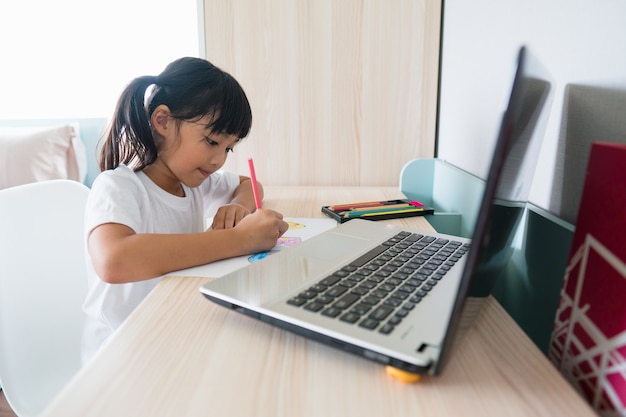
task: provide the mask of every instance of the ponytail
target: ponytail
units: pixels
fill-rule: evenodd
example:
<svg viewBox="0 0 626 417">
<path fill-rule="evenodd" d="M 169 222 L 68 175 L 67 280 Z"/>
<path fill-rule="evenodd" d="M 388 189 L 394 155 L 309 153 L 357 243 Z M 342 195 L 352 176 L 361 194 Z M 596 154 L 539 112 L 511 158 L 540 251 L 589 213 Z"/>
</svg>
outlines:
<svg viewBox="0 0 626 417">
<path fill-rule="evenodd" d="M 123 91 L 117 103 L 100 155 L 100 170 L 114 169 L 121 164 L 134 164 L 133 169 L 140 170 L 155 161 L 157 156 L 157 150 L 150 127 L 149 116 L 144 106 L 146 90 L 157 82 L 157 76 L 143 76 L 134 79 Z"/>
</svg>

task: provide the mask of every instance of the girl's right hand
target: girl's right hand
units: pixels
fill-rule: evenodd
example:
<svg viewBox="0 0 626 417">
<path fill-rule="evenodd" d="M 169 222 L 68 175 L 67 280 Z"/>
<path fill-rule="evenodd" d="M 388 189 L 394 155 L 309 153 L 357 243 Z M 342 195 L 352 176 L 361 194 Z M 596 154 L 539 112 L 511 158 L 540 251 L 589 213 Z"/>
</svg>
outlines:
<svg viewBox="0 0 626 417">
<path fill-rule="evenodd" d="M 241 234 L 243 245 L 248 249 L 247 252 L 251 254 L 268 250 L 276 246 L 278 240 L 288 229 L 288 223 L 283 220 L 282 214 L 270 209 L 258 209 L 253 213 L 246 216 L 235 226 L 234 230 Z"/>
</svg>

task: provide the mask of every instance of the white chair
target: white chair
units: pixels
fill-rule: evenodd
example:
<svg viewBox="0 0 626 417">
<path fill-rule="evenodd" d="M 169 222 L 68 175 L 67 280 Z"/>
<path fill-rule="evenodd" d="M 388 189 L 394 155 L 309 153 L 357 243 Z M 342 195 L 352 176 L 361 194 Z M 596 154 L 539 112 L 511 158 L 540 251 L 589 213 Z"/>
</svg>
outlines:
<svg viewBox="0 0 626 417">
<path fill-rule="evenodd" d="M 83 230 L 84 212 L 89 189 L 83 184 L 68 180 L 50 180 L 0 190 L 0 384 L 7 400 L 19 417 L 38 416 L 81 366 L 80 354 L 83 320 L 82 304 L 87 290 Z"/>
</svg>

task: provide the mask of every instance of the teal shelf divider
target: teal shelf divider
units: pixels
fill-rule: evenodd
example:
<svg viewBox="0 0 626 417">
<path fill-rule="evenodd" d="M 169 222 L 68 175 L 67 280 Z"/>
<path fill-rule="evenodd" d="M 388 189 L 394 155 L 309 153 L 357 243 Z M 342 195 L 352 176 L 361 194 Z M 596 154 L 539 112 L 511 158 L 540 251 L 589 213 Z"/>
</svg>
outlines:
<svg viewBox="0 0 626 417">
<path fill-rule="evenodd" d="M 522 223 L 517 231 L 516 240 L 517 245 L 512 257 L 493 291 L 493 295 L 540 349 L 547 354 L 553 325 L 574 230 L 574 226 L 529 203 Z M 436 214 L 428 216 L 428 220 L 437 232 L 471 238 L 485 185 L 483 180 L 445 161 L 435 159 L 416 159 L 408 162 L 403 168 L 400 175 L 400 190 L 407 198 L 419 201 L 434 208 Z"/>
<path fill-rule="evenodd" d="M 400 175 L 400 190 L 407 198 L 419 201 L 435 209 L 435 213 L 427 219 L 438 232 L 448 234 L 465 237 L 471 237 L 484 188 L 484 181 L 477 177 L 451 164 L 439 159 L 416 159 L 405 164 Z"/>
</svg>

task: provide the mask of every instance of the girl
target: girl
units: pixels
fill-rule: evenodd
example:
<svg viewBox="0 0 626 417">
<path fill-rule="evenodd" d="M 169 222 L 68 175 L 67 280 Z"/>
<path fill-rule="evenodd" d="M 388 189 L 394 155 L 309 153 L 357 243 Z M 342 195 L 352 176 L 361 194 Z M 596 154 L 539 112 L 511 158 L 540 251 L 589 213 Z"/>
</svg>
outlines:
<svg viewBox="0 0 626 417">
<path fill-rule="evenodd" d="M 88 294 L 83 307 L 87 315 L 83 346 L 83 361 L 87 360 L 118 327 L 166 273 L 227 258 L 269 250 L 289 227 L 280 214 L 271 210 L 256 210 L 250 178 L 219 170 L 224 165 L 228 153 L 250 132 L 252 115 L 246 95 L 235 79 L 205 60 L 197 58 L 184 58 L 171 62 L 159 76 L 145 76 L 134 79 L 125 89 L 120 97 L 100 155 L 101 174 L 94 181 L 87 205 L 85 223 L 88 265 Z M 205 231 L 204 219 L 214 217 L 210 229 Z M 150 95 L 145 98 L 150 86 Z"/>
</svg>

